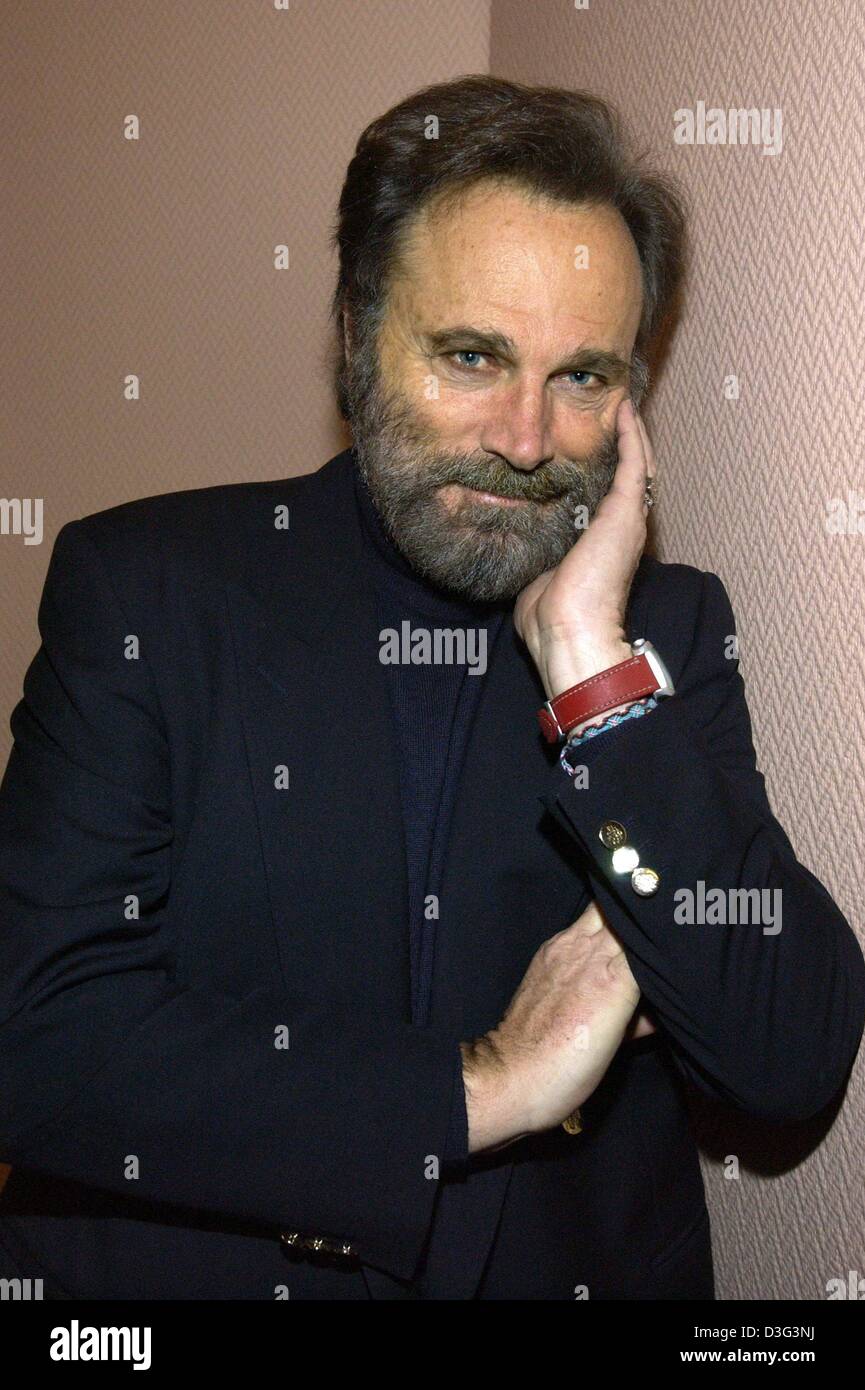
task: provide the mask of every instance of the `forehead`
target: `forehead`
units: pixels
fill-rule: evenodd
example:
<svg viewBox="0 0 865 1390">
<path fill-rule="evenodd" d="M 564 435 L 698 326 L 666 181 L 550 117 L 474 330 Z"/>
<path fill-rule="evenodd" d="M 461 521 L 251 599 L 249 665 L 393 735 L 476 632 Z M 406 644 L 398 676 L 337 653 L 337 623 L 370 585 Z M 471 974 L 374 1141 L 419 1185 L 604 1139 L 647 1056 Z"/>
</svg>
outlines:
<svg viewBox="0 0 865 1390">
<path fill-rule="evenodd" d="M 639 323 L 642 294 L 641 268 L 636 246 L 623 218 L 611 205 L 571 205 L 540 200 L 512 186 L 487 183 L 474 186 L 454 201 L 424 207 L 406 234 L 392 286 L 394 308 L 431 328 L 449 319 L 464 323 L 504 316 L 509 332 L 537 333 L 541 324 L 546 334 L 594 331 L 629 348 Z"/>
</svg>

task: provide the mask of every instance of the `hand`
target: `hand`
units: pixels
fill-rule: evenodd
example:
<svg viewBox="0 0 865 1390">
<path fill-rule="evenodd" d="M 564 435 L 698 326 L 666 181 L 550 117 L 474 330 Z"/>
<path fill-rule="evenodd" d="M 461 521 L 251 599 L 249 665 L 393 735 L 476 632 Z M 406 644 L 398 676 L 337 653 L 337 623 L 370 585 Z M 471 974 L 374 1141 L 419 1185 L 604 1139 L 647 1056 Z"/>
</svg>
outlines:
<svg viewBox="0 0 865 1390">
<path fill-rule="evenodd" d="M 656 1032 L 657 1030 L 654 1024 L 646 1013 L 640 1012 L 635 1015 L 625 1034 L 625 1041 L 633 1041 Z"/>
<path fill-rule="evenodd" d="M 542 573 L 518 597 L 514 611 L 515 626 L 529 648 L 550 699 L 588 677 L 631 657 L 631 649 L 625 638 L 625 612 L 633 576 L 645 544 L 648 510 L 643 497 L 647 479 L 655 476 L 654 455 L 645 427 L 627 396 L 619 404 L 616 418 L 619 460 L 613 482 L 583 534 L 556 568 Z"/>
<path fill-rule="evenodd" d="M 613 935 L 596 901 L 574 923 L 544 942 L 534 956 L 500 1024 L 475 1042 L 462 1044 L 469 1130 L 469 1151 L 499 1147 L 526 1134 L 555 1127 L 596 1089 L 624 1038 L 641 996 L 618 938 Z"/>
</svg>

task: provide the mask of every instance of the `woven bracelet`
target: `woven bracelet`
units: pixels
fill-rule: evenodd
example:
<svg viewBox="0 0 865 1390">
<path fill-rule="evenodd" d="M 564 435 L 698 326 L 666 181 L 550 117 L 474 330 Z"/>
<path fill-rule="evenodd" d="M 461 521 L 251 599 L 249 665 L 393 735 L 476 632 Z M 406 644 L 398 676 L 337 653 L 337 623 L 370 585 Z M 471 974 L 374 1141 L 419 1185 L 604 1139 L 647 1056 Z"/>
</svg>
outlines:
<svg viewBox="0 0 865 1390">
<path fill-rule="evenodd" d="M 641 717 L 650 710 L 657 708 L 658 702 L 654 696 L 650 696 L 644 701 L 637 701 L 626 710 L 611 715 L 599 725 L 590 725 L 578 736 L 569 740 L 564 744 L 560 756 L 560 765 L 572 777 L 575 771 L 566 757 L 569 752 L 601 734 L 616 727 L 628 719 Z"/>
</svg>

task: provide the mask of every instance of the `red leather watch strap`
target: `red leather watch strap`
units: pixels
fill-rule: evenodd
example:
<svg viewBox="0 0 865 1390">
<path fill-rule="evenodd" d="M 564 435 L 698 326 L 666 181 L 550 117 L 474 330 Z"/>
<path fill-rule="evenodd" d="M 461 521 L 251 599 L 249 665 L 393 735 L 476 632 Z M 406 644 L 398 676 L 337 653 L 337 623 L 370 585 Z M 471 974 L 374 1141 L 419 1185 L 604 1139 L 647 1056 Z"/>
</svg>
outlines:
<svg viewBox="0 0 865 1390">
<path fill-rule="evenodd" d="M 538 719 L 545 738 L 550 743 L 556 742 L 577 725 L 615 706 L 651 695 L 657 691 L 661 685 L 646 656 L 641 654 L 634 656 L 575 685 L 554 698 L 538 711 Z"/>
</svg>

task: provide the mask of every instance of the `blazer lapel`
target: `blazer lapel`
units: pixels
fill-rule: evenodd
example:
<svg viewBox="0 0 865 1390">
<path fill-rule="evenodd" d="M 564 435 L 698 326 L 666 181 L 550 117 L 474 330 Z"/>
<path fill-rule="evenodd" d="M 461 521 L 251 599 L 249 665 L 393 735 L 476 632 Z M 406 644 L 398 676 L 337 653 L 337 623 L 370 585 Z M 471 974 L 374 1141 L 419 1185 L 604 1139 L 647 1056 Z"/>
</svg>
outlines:
<svg viewBox="0 0 865 1390">
<path fill-rule="evenodd" d="M 286 991 L 355 1004 L 373 1017 L 407 1021 L 410 1007 L 406 866 L 397 763 L 372 588 L 366 579 L 359 522 L 354 502 L 350 458 L 347 452 L 285 489 L 290 508 L 288 530 L 274 528 L 274 491 L 262 490 L 252 525 L 247 572 L 241 584 L 228 583 L 227 596 L 239 659 L 245 736 Z"/>
</svg>

